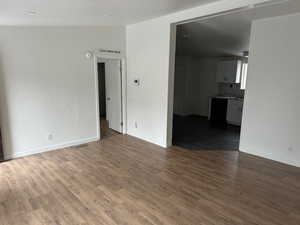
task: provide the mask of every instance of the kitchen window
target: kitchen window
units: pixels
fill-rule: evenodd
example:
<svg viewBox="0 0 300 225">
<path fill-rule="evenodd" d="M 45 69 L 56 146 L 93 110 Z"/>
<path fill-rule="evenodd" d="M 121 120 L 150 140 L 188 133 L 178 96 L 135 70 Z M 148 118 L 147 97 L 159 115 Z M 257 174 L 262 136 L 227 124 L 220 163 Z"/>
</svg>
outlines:
<svg viewBox="0 0 300 225">
<path fill-rule="evenodd" d="M 244 62 L 242 65 L 241 80 L 241 89 L 244 90 L 246 89 L 247 76 L 248 70 L 248 62 Z"/>
</svg>

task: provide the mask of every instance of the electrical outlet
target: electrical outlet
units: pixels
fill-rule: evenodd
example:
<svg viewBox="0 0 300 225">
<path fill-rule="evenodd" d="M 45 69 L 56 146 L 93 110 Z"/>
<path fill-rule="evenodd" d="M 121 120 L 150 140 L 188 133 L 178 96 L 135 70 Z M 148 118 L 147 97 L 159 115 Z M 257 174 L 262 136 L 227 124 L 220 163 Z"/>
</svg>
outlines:
<svg viewBox="0 0 300 225">
<path fill-rule="evenodd" d="M 140 86 L 140 79 L 139 78 L 135 78 L 133 81 L 134 85 L 136 86 Z"/>
<path fill-rule="evenodd" d="M 289 152 L 293 152 L 293 147 L 289 147 L 288 150 Z"/>
<path fill-rule="evenodd" d="M 53 140 L 53 134 L 49 134 L 48 137 L 49 142 L 50 141 Z"/>
<path fill-rule="evenodd" d="M 137 127 L 138 129 L 138 125 L 137 122 L 134 123 L 136 129 Z"/>
</svg>

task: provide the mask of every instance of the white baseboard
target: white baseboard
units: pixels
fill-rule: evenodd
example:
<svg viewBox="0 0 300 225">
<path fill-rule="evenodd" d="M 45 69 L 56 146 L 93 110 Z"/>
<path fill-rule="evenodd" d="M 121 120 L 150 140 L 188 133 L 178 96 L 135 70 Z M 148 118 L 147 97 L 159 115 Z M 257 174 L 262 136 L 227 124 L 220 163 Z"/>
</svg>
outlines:
<svg viewBox="0 0 300 225">
<path fill-rule="evenodd" d="M 4 157 L 6 161 L 7 160 L 8 160 L 35 154 L 57 150 L 69 147 L 77 146 L 80 145 L 85 144 L 99 140 L 99 137 L 91 137 L 93 138 L 88 138 L 76 140 L 68 142 L 57 144 L 55 145 L 45 146 L 38 148 L 20 152 L 14 153 L 10 153 L 6 154 L 6 152 Z"/>
<path fill-rule="evenodd" d="M 148 138 L 143 136 L 138 135 L 135 133 L 128 131 L 127 130 L 127 135 L 147 142 L 158 146 L 163 148 L 167 148 L 167 144 L 164 144 Z"/>
<path fill-rule="evenodd" d="M 179 116 L 185 117 L 189 116 L 193 116 L 206 117 L 208 118 L 210 116 L 206 115 L 202 115 L 197 113 L 174 113 L 174 115 Z"/>
<path fill-rule="evenodd" d="M 186 113 L 174 113 L 174 115 L 179 116 L 185 117 L 190 115 L 192 114 Z"/>
<path fill-rule="evenodd" d="M 237 126 L 241 126 L 241 123 L 237 122 L 229 121 L 227 121 L 228 124 Z"/>
<path fill-rule="evenodd" d="M 291 159 L 284 159 L 278 156 L 276 156 L 273 154 L 261 152 L 255 151 L 250 151 L 247 149 L 244 148 L 239 150 L 240 152 L 244 153 L 258 157 L 270 160 L 275 161 L 279 163 L 285 164 L 290 166 L 294 166 L 300 168 L 300 162 L 296 160 L 292 160 L 295 159 L 291 157 Z"/>
</svg>

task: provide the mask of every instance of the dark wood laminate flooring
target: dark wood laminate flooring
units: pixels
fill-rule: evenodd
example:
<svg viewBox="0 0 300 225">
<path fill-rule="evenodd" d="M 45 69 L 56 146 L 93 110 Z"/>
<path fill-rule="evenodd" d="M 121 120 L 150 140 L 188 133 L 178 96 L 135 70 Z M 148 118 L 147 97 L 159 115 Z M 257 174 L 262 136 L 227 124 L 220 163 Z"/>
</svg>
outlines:
<svg viewBox="0 0 300 225">
<path fill-rule="evenodd" d="M 177 147 L 165 149 L 129 136 L 114 135 L 106 138 L 99 142 L 91 143 L 82 147 L 70 148 L 39 154 L 9 161 L 0 164 L 0 225 L 300 225 L 300 168 L 289 166 L 238 152 L 220 151 L 190 151 Z"/>
</svg>

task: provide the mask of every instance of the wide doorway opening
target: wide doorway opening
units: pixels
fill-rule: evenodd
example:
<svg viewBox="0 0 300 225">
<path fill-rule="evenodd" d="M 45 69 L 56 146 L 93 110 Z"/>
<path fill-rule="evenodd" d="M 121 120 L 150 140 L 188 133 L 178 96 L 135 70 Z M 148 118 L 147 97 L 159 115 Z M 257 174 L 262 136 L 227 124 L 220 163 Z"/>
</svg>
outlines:
<svg viewBox="0 0 300 225">
<path fill-rule="evenodd" d="M 243 113 L 246 108 L 244 102 L 247 102 L 247 80 L 252 76 L 247 74 L 251 69 L 251 57 L 255 58 L 255 52 L 251 52 L 251 33 L 257 32 L 251 27 L 254 21 L 298 12 L 298 1 L 280 1 L 278 2 L 270 2 L 221 13 L 217 15 L 208 15 L 202 18 L 179 22 L 171 25 L 171 40 L 169 92 L 169 104 L 167 138 L 167 146 L 173 145 L 192 150 L 223 150 L 234 151 L 239 150 L 240 133 L 246 129 L 243 124 Z"/>
<path fill-rule="evenodd" d="M 176 41 L 176 52 L 174 86 L 173 131 L 173 144 L 182 147 L 193 150 L 239 150 L 240 129 L 242 121 L 244 94 L 246 83 L 251 27 L 251 20 L 245 19 L 245 12 L 241 12 L 183 24 L 177 26 Z"/>
</svg>

